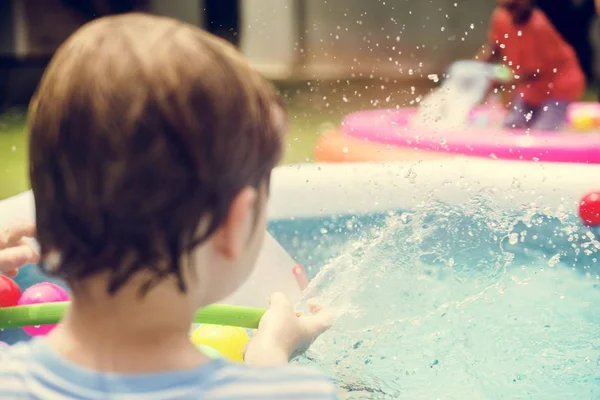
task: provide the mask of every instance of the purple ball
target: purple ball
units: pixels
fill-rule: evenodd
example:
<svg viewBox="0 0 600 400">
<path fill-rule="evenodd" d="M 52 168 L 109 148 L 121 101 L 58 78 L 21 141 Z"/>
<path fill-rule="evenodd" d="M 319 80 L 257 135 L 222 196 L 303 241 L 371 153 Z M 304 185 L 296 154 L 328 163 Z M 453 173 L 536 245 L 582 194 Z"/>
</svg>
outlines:
<svg viewBox="0 0 600 400">
<path fill-rule="evenodd" d="M 26 289 L 23 293 L 17 305 L 29 305 L 45 303 L 68 301 L 69 297 L 68 293 L 60 286 L 49 282 L 42 282 L 34 285 Z M 55 328 L 56 324 L 47 324 L 49 325 L 31 326 L 23 327 L 23 330 L 31 336 L 36 336 L 45 335 Z"/>
</svg>

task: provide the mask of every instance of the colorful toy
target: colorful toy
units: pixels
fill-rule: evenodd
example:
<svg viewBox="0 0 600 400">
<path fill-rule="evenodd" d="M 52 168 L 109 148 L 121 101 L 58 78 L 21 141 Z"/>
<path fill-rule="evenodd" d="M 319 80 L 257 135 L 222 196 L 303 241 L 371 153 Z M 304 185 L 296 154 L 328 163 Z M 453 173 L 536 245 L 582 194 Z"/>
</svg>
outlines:
<svg viewBox="0 0 600 400">
<path fill-rule="evenodd" d="M 21 328 L 25 326 L 51 324 L 56 324 L 63 318 L 71 302 L 65 301 L 54 303 L 45 303 L 26 305 L 20 305 L 13 307 L 0 308 L 0 330 L 4 329 Z M 235 326 L 253 329 L 257 328 L 261 319 L 265 312 L 265 309 L 261 308 L 242 306 L 218 304 L 214 304 L 198 310 L 194 318 L 194 323 L 213 324 Z"/>
<path fill-rule="evenodd" d="M 567 121 L 572 128 L 577 131 L 584 132 L 600 129 L 600 103 L 575 103 L 570 105 L 567 111 Z"/>
<path fill-rule="evenodd" d="M 249 337 L 244 328 L 207 324 L 203 324 L 194 330 L 191 336 L 191 341 L 197 346 L 207 346 L 221 354 L 224 357 L 235 362 L 243 362 L 243 355 L 244 349 L 249 339 Z"/>
<path fill-rule="evenodd" d="M 579 204 L 579 215 L 585 225 L 591 227 L 600 225 L 600 192 L 593 192 L 588 194 L 582 198 Z"/>
<path fill-rule="evenodd" d="M 0 274 L 0 307 L 9 307 L 16 306 L 22 294 L 20 289 L 16 282 L 10 278 L 6 276 Z"/>
<path fill-rule="evenodd" d="M 44 303 L 64 302 L 69 300 L 69 295 L 63 288 L 55 284 L 47 282 L 44 282 L 33 285 L 24 291 L 17 305 L 28 305 Z M 47 335 L 56 325 L 52 324 L 46 325 L 26 326 L 22 329 L 31 336 Z"/>
</svg>

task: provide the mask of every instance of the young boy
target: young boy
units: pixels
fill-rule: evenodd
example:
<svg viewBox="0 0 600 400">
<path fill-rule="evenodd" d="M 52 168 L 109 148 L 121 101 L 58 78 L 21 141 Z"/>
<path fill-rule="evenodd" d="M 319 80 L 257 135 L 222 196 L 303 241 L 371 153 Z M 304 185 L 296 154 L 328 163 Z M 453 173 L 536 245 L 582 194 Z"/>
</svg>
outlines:
<svg viewBox="0 0 600 400">
<path fill-rule="evenodd" d="M 195 310 L 231 295 L 250 274 L 266 229 L 266 205 L 270 172 L 280 158 L 286 127 L 285 111 L 272 89 L 231 46 L 190 25 L 166 18 L 134 14 L 102 18 L 81 28 L 59 48 L 44 75 L 30 107 L 30 177 L 36 205 L 36 227 L 17 227 L 3 234 L 0 267 L 6 273 L 23 263 L 37 261 L 38 255 L 22 238 L 35 234 L 41 246 L 39 257 L 48 273 L 63 278 L 72 290 L 72 304 L 62 323 L 46 337 L 0 350 L 0 398 L 82 399 L 337 399 L 333 384 L 317 371 L 286 365 L 292 354 L 306 347 L 331 324 L 331 315 L 314 305 L 313 315 L 298 317 L 289 300 L 276 293 L 245 353 L 246 365 L 233 365 L 221 360 L 211 361 L 191 344 L 188 335 Z"/>
<path fill-rule="evenodd" d="M 489 43 L 484 61 L 493 62 L 502 62 L 513 70 L 515 77 L 512 86 L 510 108 L 504 123 L 506 128 L 524 129 L 528 128 L 550 131 L 559 130 L 563 125 L 568 104 L 579 99 L 585 90 L 585 77 L 573 48 L 564 40 L 541 10 L 534 7 L 533 0 L 496 0 L 498 5 L 491 18 L 489 34 Z"/>
</svg>

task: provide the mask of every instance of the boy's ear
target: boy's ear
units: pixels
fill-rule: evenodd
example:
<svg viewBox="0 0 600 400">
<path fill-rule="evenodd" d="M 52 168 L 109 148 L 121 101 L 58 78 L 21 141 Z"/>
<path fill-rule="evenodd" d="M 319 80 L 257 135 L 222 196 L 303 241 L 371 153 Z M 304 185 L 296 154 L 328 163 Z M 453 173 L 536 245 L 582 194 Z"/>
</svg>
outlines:
<svg viewBox="0 0 600 400">
<path fill-rule="evenodd" d="M 247 186 L 240 191 L 234 198 L 226 215 L 220 227 L 214 235 L 215 244 L 218 252 L 223 256 L 230 261 L 236 261 L 241 255 L 249 240 L 249 236 L 254 230 L 254 226 L 256 207 L 258 196 L 257 190 L 251 186 Z"/>
</svg>

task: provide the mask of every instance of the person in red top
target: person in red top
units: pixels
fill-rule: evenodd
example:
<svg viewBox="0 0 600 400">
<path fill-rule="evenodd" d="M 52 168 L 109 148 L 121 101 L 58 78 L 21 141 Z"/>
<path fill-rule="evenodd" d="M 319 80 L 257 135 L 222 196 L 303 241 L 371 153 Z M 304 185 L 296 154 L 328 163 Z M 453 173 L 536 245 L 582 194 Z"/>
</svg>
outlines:
<svg viewBox="0 0 600 400">
<path fill-rule="evenodd" d="M 559 33 L 541 10 L 537 9 L 531 0 L 496 0 L 497 4 L 490 21 L 489 44 L 485 58 L 487 62 L 501 62 L 512 69 L 515 79 L 510 86 L 512 97 L 508 114 L 504 122 L 505 128 L 522 129 L 528 128 L 551 131 L 559 130 L 564 122 L 568 104 L 579 99 L 585 90 L 586 85 L 585 76 L 574 50 Z"/>
</svg>

